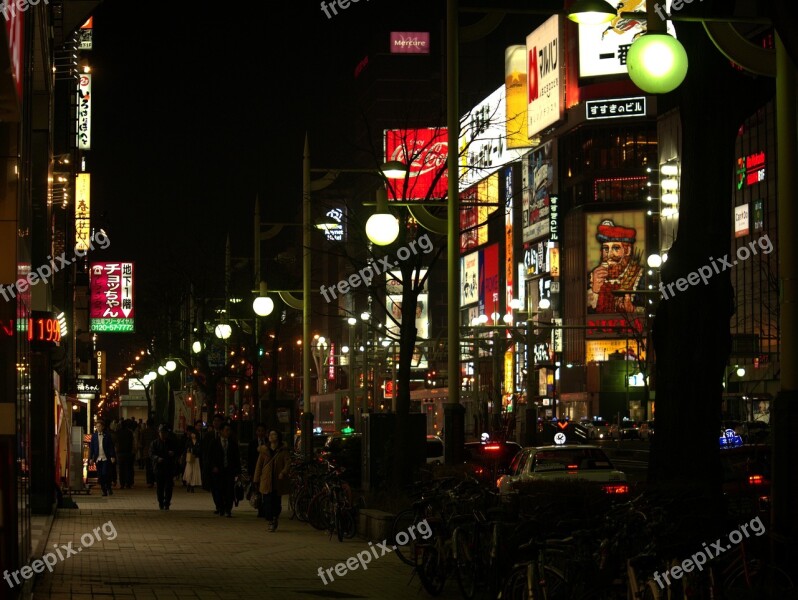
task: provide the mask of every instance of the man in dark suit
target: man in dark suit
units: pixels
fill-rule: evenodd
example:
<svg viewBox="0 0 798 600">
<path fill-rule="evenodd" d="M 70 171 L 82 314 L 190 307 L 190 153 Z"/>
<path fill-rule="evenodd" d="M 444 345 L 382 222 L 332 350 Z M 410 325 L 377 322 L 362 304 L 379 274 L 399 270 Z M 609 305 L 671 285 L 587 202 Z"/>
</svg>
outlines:
<svg viewBox="0 0 798 600">
<path fill-rule="evenodd" d="M 172 496 L 176 463 L 176 454 L 173 442 L 170 438 L 168 426 L 161 424 L 158 429 L 158 438 L 151 443 L 149 454 L 153 465 L 158 503 L 161 510 L 169 510 Z"/>
<path fill-rule="evenodd" d="M 221 431 L 224 420 L 221 414 L 215 414 L 212 420 L 212 425 L 202 437 L 201 442 L 201 460 L 200 464 L 202 473 L 203 489 L 210 490 L 216 507 L 215 514 L 218 514 L 220 503 L 213 485 L 212 464 L 214 452 L 221 436 Z"/>
<path fill-rule="evenodd" d="M 113 441 L 110 434 L 105 432 L 105 422 L 99 419 L 96 423 L 96 430 L 92 435 L 90 446 L 90 461 L 96 465 L 98 479 L 102 492 L 103 497 L 113 493 L 111 486 L 110 475 L 111 466 L 116 460 L 116 455 Z"/>
<path fill-rule="evenodd" d="M 212 491 L 214 495 L 214 499 L 217 503 L 217 511 L 220 516 L 232 517 L 232 511 L 234 500 L 234 489 L 235 483 L 241 472 L 240 452 L 237 439 L 233 434 L 229 424 L 225 424 L 221 431 L 220 439 L 214 441 L 212 448 L 211 462 Z"/>
</svg>

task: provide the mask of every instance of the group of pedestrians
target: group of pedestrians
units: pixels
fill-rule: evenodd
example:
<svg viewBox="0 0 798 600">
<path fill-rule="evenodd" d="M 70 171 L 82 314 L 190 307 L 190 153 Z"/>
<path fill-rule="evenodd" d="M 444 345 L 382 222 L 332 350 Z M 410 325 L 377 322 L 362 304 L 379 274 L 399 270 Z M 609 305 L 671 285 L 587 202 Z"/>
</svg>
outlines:
<svg viewBox="0 0 798 600">
<path fill-rule="evenodd" d="M 147 485 L 155 488 L 160 510 L 169 510 L 172 500 L 175 478 L 181 478 L 188 493 L 194 493 L 198 486 L 210 492 L 215 506 L 214 515 L 231 518 L 236 501 L 235 492 L 236 484 L 242 476 L 242 463 L 239 442 L 229 422 L 217 413 L 212 420 L 211 427 L 203 431 L 203 421 L 196 421 L 193 427 L 188 427 L 185 440 L 181 443 L 164 424 L 156 427 L 154 419 L 139 425 L 123 422 L 115 436 L 107 432 L 103 420 L 98 420 L 90 444 L 90 461 L 96 465 L 99 482 L 103 496 L 112 495 L 112 470 L 118 465 L 121 488 L 132 488 L 134 463 L 138 455 L 144 463 Z M 256 435 L 247 447 L 246 466 L 250 481 L 261 498 L 257 517 L 267 519 L 269 532 L 276 532 L 281 511 L 282 496 L 288 493 L 290 486 L 289 477 L 291 455 L 278 430 L 269 431 L 263 422 L 256 426 Z"/>
</svg>

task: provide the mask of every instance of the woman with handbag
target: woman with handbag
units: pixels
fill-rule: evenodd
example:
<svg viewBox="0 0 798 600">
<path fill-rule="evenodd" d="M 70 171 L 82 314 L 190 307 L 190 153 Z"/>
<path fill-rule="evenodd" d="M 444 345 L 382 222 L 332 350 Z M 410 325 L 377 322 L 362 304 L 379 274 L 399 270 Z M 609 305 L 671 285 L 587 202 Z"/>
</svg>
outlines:
<svg viewBox="0 0 798 600">
<path fill-rule="evenodd" d="M 189 493 L 194 493 L 194 488 L 202 485 L 201 469 L 200 462 L 201 449 L 198 434 L 196 430 L 192 429 L 189 434 L 189 440 L 187 441 L 185 453 L 185 468 L 183 477 Z"/>
<path fill-rule="evenodd" d="M 289 471 L 291 464 L 290 452 L 282 440 L 282 435 L 279 431 L 271 430 L 268 436 L 268 443 L 259 447 L 259 456 L 253 476 L 253 482 L 259 482 L 259 489 L 262 495 L 261 501 L 266 519 L 270 522 L 268 532 L 276 532 L 278 521 L 282 506 L 282 495 L 288 493 L 290 489 Z"/>
</svg>

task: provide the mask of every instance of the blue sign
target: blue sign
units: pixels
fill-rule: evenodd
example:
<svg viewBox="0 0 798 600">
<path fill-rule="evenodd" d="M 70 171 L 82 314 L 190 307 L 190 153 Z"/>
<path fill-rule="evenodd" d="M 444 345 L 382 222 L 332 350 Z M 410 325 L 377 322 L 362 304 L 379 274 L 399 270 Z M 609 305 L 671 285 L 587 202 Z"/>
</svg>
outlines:
<svg viewBox="0 0 798 600">
<path fill-rule="evenodd" d="M 731 448 L 738 447 L 743 445 L 743 441 L 741 437 L 732 429 L 726 429 L 723 434 L 719 439 L 719 443 L 721 448 Z"/>
</svg>

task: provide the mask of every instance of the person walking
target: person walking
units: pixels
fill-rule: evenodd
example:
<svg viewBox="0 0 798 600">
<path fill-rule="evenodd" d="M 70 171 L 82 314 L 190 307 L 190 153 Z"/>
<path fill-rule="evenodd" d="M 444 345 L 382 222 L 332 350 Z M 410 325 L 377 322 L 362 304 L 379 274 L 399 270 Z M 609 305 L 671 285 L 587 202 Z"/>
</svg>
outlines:
<svg viewBox="0 0 798 600">
<path fill-rule="evenodd" d="M 158 435 L 156 428 L 154 418 L 149 418 L 141 434 L 142 456 L 145 463 L 145 472 L 147 487 L 153 487 L 155 480 L 154 475 L 153 464 L 150 458 L 150 449 L 152 442 L 156 440 Z"/>
<path fill-rule="evenodd" d="M 235 483 L 241 471 L 240 453 L 237 439 L 233 436 L 230 424 L 225 424 L 221 430 L 220 438 L 214 442 L 211 460 L 212 491 L 214 492 L 214 500 L 218 499 L 216 515 L 231 517 L 234 500 L 234 489 Z"/>
<path fill-rule="evenodd" d="M 253 479 L 256 465 L 260 455 L 259 448 L 268 443 L 267 430 L 265 423 L 258 423 L 256 427 L 256 434 L 254 439 L 249 442 L 247 456 L 247 469 L 250 481 L 254 483 L 250 484 L 255 486 Z M 261 501 L 258 508 L 258 518 L 265 517 L 264 506 Z"/>
<path fill-rule="evenodd" d="M 211 492 L 215 507 L 214 514 L 219 514 L 220 500 L 217 495 L 217 489 L 213 484 L 214 455 L 218 453 L 220 446 L 221 431 L 224 420 L 221 414 L 215 414 L 212 420 L 212 425 L 202 438 L 201 445 L 201 464 L 202 468 L 201 475 L 204 489 Z"/>
<path fill-rule="evenodd" d="M 97 420 L 96 425 L 96 430 L 92 435 L 90 443 L 90 461 L 95 464 L 98 479 L 102 492 L 102 496 L 112 495 L 113 493 L 110 477 L 111 475 L 111 467 L 116 461 L 116 455 L 113 441 L 110 434 L 105 431 L 105 422 L 102 420 Z"/>
<path fill-rule="evenodd" d="M 174 445 L 169 435 L 169 428 L 163 423 L 158 429 L 158 438 L 152 442 L 149 451 L 149 455 L 152 462 L 156 488 L 156 496 L 161 510 L 169 510 L 171 502 L 174 482 L 175 464 L 175 452 Z"/>
<path fill-rule="evenodd" d="M 262 495 L 261 505 L 264 506 L 264 517 L 270 522 L 268 531 L 273 532 L 277 531 L 279 517 L 282 507 L 282 495 L 288 493 L 290 485 L 289 474 L 291 464 L 290 453 L 283 441 L 281 431 L 271 430 L 268 437 L 268 444 L 260 446 L 259 451 L 260 455 L 254 471 L 253 481 L 259 482 L 259 490 Z"/>
<path fill-rule="evenodd" d="M 132 488 L 134 481 L 134 436 L 131 430 L 132 422 L 128 420 L 123 420 L 117 432 L 117 454 L 120 489 L 128 489 Z"/>
<path fill-rule="evenodd" d="M 194 493 L 194 487 L 202 486 L 201 467 L 201 447 L 198 433 L 195 428 L 190 428 L 189 435 L 185 451 L 185 468 L 183 476 L 187 489 L 188 493 Z"/>
</svg>

